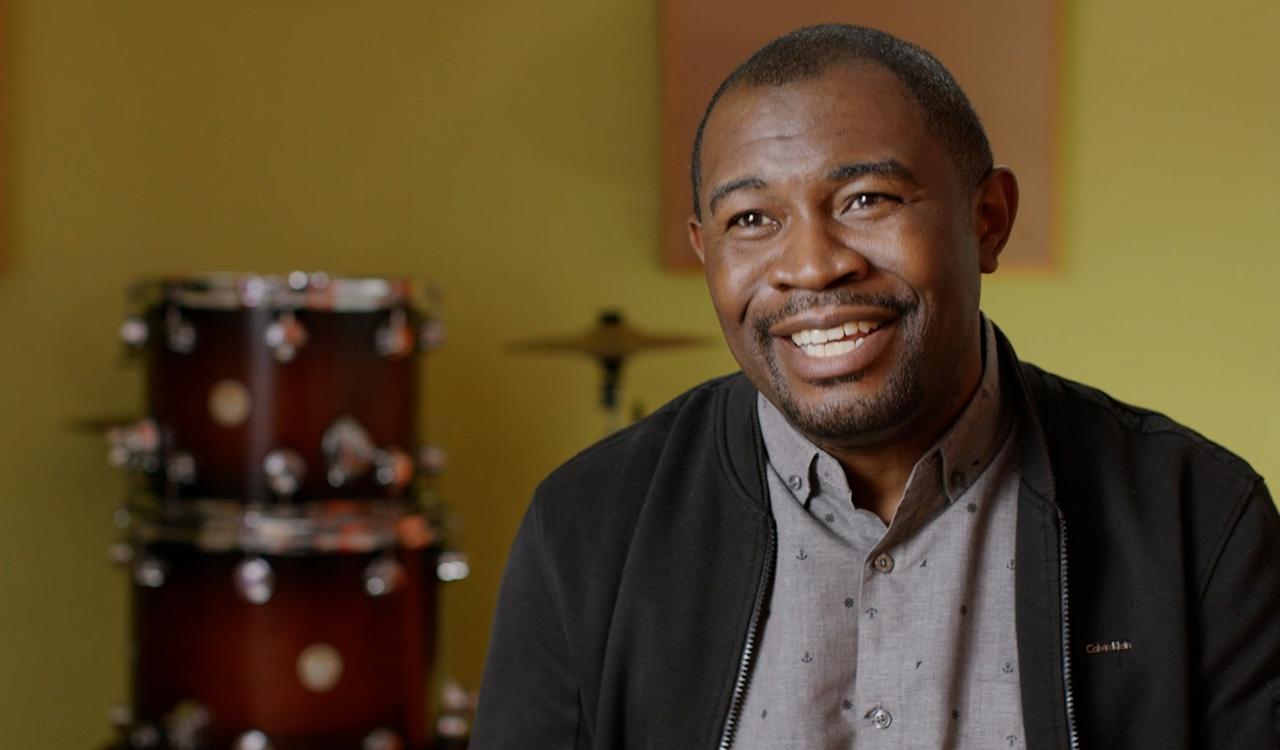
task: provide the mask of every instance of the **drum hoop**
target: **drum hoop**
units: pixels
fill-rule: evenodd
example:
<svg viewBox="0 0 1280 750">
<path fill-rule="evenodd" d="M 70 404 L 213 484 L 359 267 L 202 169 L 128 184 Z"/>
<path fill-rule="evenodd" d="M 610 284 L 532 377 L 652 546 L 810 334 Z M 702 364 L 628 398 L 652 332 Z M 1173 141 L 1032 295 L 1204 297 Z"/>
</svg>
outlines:
<svg viewBox="0 0 1280 750">
<path fill-rule="evenodd" d="M 281 556 L 323 554 L 356 554 L 397 548 L 420 549 L 437 545 L 440 533 L 422 513 L 396 504 L 366 500 L 329 500 L 286 506 L 247 506 L 240 501 L 202 499 L 166 502 L 160 509 L 147 506 L 131 506 L 130 536 L 139 544 L 172 543 L 192 546 L 204 552 L 240 552 Z"/>
<path fill-rule="evenodd" d="M 163 303 L 171 303 L 187 309 L 210 310 L 233 310 L 257 308 L 352 312 L 373 312 L 399 307 L 412 307 L 426 312 L 431 309 L 432 291 L 417 280 L 408 278 L 332 276 L 326 273 L 298 271 L 285 275 L 221 272 L 201 273 L 184 276 L 142 280 L 131 286 L 129 297 L 140 309 Z"/>
</svg>

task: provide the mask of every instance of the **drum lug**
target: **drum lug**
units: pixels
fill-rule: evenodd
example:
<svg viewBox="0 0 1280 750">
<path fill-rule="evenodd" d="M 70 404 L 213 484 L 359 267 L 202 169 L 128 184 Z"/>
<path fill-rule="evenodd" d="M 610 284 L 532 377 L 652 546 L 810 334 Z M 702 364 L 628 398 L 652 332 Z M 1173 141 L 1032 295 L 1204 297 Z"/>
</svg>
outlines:
<svg viewBox="0 0 1280 750">
<path fill-rule="evenodd" d="M 180 485 L 192 484 L 196 478 L 196 466 L 194 457 L 187 451 L 178 450 L 170 453 L 166 462 L 165 473 L 169 482 Z"/>
<path fill-rule="evenodd" d="M 279 362 L 286 363 L 291 361 L 296 357 L 298 350 L 305 346 L 309 338 L 308 331 L 297 319 L 296 315 L 291 311 L 284 311 L 267 327 L 264 335 L 265 343 L 272 348 L 275 357 Z"/>
<path fill-rule="evenodd" d="M 435 445 L 424 445 L 419 448 L 418 455 L 418 467 L 425 476 L 437 477 L 443 474 L 447 465 L 447 452 L 442 448 Z"/>
<path fill-rule="evenodd" d="M 324 432 L 321 439 L 321 446 L 328 465 L 327 478 L 330 485 L 336 488 L 344 485 L 367 470 L 372 460 L 375 448 L 367 431 L 352 416 L 344 415 L 337 418 Z"/>
<path fill-rule="evenodd" d="M 123 530 L 128 529 L 133 522 L 133 515 L 131 510 L 126 506 L 121 506 L 112 513 L 112 522 L 118 529 Z"/>
<path fill-rule="evenodd" d="M 383 556 L 371 562 L 364 571 L 364 585 L 366 593 L 371 597 L 380 598 L 387 596 L 401 589 L 407 580 L 407 576 L 404 566 L 392 557 Z"/>
<path fill-rule="evenodd" d="M 161 734 L 158 728 L 151 724 L 140 724 L 131 728 L 128 734 L 127 747 L 133 750 L 149 750 L 161 747 Z"/>
<path fill-rule="evenodd" d="M 134 712 L 130 706 L 123 704 L 117 704 L 110 707 L 107 712 L 107 719 L 109 724 L 118 731 L 122 733 L 128 730 L 134 721 Z"/>
<path fill-rule="evenodd" d="M 143 317 L 131 316 L 124 319 L 120 326 L 118 334 L 121 341 L 129 352 L 135 352 L 143 350 L 150 339 L 150 327 Z"/>
<path fill-rule="evenodd" d="M 273 750 L 273 746 L 266 734 L 257 730 L 251 730 L 238 736 L 234 741 L 232 745 L 232 750 Z"/>
<path fill-rule="evenodd" d="M 273 567 L 262 557 L 252 557 L 239 562 L 233 572 L 233 584 L 235 589 L 240 596 L 251 604 L 260 605 L 264 604 L 270 600 L 274 592 L 275 581 Z"/>
<path fill-rule="evenodd" d="M 183 354 L 189 354 L 194 350 L 196 342 L 196 331 L 193 325 L 183 317 L 179 309 L 174 306 L 170 306 L 166 313 L 165 325 L 166 329 L 166 341 L 169 348 L 176 353 Z"/>
<path fill-rule="evenodd" d="M 362 743 L 361 750 L 403 750 L 404 744 L 397 733 L 390 729 L 384 727 L 375 730 L 365 737 Z"/>
<path fill-rule="evenodd" d="M 414 463 L 411 457 L 404 451 L 397 448 L 378 449 L 374 454 L 375 468 L 375 477 L 379 484 L 398 490 L 403 489 L 412 479 L 414 471 Z"/>
<path fill-rule="evenodd" d="M 142 419 L 131 424 L 107 430 L 106 437 L 108 445 L 108 461 L 114 466 L 121 468 L 149 473 L 153 473 L 159 469 L 159 452 L 160 436 L 158 427 L 153 419 Z"/>
<path fill-rule="evenodd" d="M 210 713 L 204 705 L 195 701 L 181 701 L 164 717 L 165 736 L 170 750 L 201 750 L 207 746 L 210 723 Z"/>
<path fill-rule="evenodd" d="M 459 551 L 450 550 L 441 552 L 437 561 L 436 573 L 439 580 L 443 582 L 451 582 L 465 580 L 470 572 L 469 562 L 466 554 Z"/>
<path fill-rule="evenodd" d="M 448 747 L 453 747 L 468 739 L 470 734 L 470 717 L 474 712 L 474 695 L 456 680 L 448 679 L 442 683 L 440 704 L 441 712 L 436 724 L 437 735 L 440 739 L 448 742 Z"/>
<path fill-rule="evenodd" d="M 420 351 L 429 352 L 439 349 L 443 346 L 446 338 L 446 329 L 442 322 L 432 317 L 420 323 L 418 334 L 418 346 Z"/>
<path fill-rule="evenodd" d="M 117 542 L 109 545 L 107 549 L 107 557 L 109 562 L 114 565 L 121 568 L 130 566 L 134 559 L 135 555 L 133 546 L 127 542 Z"/>
<path fill-rule="evenodd" d="M 407 321 L 407 316 L 404 308 L 399 307 L 392 309 L 388 320 L 377 329 L 375 336 L 375 348 L 378 354 L 388 359 L 395 360 L 401 359 L 413 351 L 414 345 L 414 338 L 412 330 Z"/>
<path fill-rule="evenodd" d="M 133 577 L 137 585 L 148 588 L 161 588 L 167 580 L 168 566 L 160 559 L 150 556 L 146 556 L 137 561 L 133 566 Z"/>
<path fill-rule="evenodd" d="M 272 491 L 283 499 L 289 499 L 297 491 L 306 472 L 306 465 L 304 459 L 295 451 L 288 449 L 276 449 L 265 455 L 263 463 L 263 469 L 267 477 L 267 482 Z"/>
</svg>

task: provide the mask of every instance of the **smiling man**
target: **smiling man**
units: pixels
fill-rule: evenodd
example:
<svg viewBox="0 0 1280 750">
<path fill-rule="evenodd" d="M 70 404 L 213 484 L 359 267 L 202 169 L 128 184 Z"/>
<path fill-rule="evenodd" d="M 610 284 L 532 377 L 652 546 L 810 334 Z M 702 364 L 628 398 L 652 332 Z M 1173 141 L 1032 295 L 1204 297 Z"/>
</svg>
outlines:
<svg viewBox="0 0 1280 750">
<path fill-rule="evenodd" d="M 1243 461 L 1174 422 L 1022 363 L 979 306 L 981 274 L 994 272 L 1017 213 L 1017 185 L 1010 170 L 994 166 L 982 125 L 954 80 L 929 53 L 875 30 L 833 25 L 798 30 L 757 51 L 724 82 L 708 106 L 693 153 L 694 213 L 688 226 L 726 339 L 743 372 L 699 386 L 636 425 L 583 452 L 541 483 L 512 550 L 501 593 L 473 743 L 475 748 L 1076 748 L 1259 748 L 1280 746 L 1280 520 L 1261 480 Z"/>
</svg>

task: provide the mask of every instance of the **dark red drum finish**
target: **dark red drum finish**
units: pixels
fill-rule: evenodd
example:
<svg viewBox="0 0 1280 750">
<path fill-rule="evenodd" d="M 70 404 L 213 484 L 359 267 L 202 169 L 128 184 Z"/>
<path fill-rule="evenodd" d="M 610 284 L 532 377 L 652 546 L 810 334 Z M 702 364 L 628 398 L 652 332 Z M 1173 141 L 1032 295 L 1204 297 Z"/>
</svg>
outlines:
<svg viewBox="0 0 1280 750">
<path fill-rule="evenodd" d="M 206 513 L 203 527 L 161 520 L 136 524 L 137 556 L 134 563 L 134 709 L 140 726 L 157 727 L 166 747 L 296 750 L 418 750 L 433 741 L 427 710 L 435 704 L 428 694 L 433 662 L 438 545 L 422 516 L 367 513 L 339 504 L 312 518 L 245 515 L 219 531 L 220 513 Z"/>
<path fill-rule="evenodd" d="M 143 285 L 135 296 L 142 315 L 127 322 L 122 334 L 147 356 L 146 392 L 150 419 L 116 440 L 133 444 L 116 450 L 117 461 L 154 474 L 155 490 L 165 498 L 236 498 L 248 502 L 301 501 L 341 497 L 398 498 L 416 471 L 413 458 L 417 349 L 438 330 L 425 314 L 425 296 L 406 280 L 348 279 L 297 273 L 284 277 L 210 275 Z"/>
<path fill-rule="evenodd" d="M 438 472 L 444 457 L 438 450 L 414 451 L 418 351 L 434 347 L 442 336 L 423 291 L 409 281 L 296 272 L 286 276 L 206 275 L 139 284 L 132 297 L 135 313 L 120 330 L 125 342 L 145 358 L 147 417 L 109 432 L 112 462 L 147 475 L 155 496 L 122 509 L 116 516 L 128 539 L 112 547 L 113 560 L 130 567 L 133 576 L 132 705 L 114 710 L 112 720 L 129 750 L 428 750 L 466 742 L 469 702 L 445 689 L 437 718 L 433 685 L 437 582 L 466 577 L 465 557 L 442 549 L 434 526 L 417 510 L 414 474 Z"/>
</svg>

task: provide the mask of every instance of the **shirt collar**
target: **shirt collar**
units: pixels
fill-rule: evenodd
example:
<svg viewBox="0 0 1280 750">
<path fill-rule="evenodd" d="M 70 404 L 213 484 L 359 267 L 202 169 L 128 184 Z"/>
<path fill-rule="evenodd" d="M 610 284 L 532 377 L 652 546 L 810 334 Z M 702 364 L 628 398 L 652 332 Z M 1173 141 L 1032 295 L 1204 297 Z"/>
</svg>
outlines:
<svg viewBox="0 0 1280 750">
<path fill-rule="evenodd" d="M 1011 422 L 1009 410 L 1004 408 L 994 327 L 984 315 L 982 319 L 983 343 L 983 371 L 976 391 L 957 419 L 925 456 L 936 451 L 940 459 L 942 487 L 953 502 L 970 487 L 995 456 L 1007 435 Z"/>
</svg>

